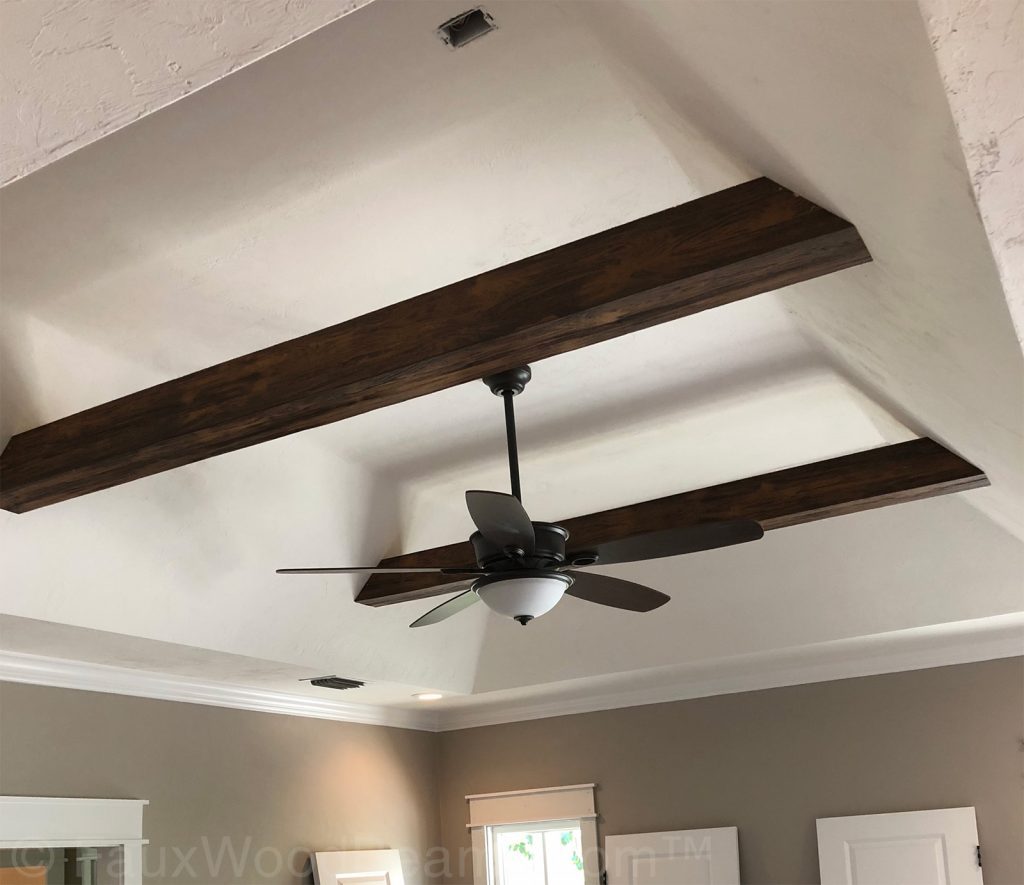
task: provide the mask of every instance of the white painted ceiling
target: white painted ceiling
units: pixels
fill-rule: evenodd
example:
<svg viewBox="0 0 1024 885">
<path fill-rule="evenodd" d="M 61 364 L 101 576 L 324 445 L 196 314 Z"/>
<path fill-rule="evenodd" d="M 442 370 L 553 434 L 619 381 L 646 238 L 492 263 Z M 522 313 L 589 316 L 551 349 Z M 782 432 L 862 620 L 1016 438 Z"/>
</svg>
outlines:
<svg viewBox="0 0 1024 885">
<path fill-rule="evenodd" d="M 456 2 L 374 3 L 0 190 L 3 436 L 765 173 L 856 223 L 876 260 L 873 264 L 541 362 L 519 407 L 526 504 L 537 519 L 565 517 L 930 433 L 990 472 L 992 489 L 772 532 L 760 544 L 616 570 L 674 594 L 673 603 L 647 619 L 569 600 L 525 631 L 478 608 L 430 630 L 405 629 L 431 602 L 372 610 L 352 602 L 352 578 L 277 578 L 275 566 L 373 563 L 382 555 L 460 539 L 470 532 L 461 490 L 505 485 L 500 404 L 476 383 L 24 515 L 1 514 L 0 646 L 158 670 L 208 665 L 213 678 L 263 684 L 329 672 L 368 680 L 363 699 L 392 705 L 419 688 L 438 688 L 483 704 L 498 691 L 541 695 L 551 683 L 587 681 L 1024 611 L 1023 360 L 923 19 L 912 3 L 488 3 L 501 28 L 458 52 L 444 48 L 432 31 L 463 6 Z M 80 16 L 55 18 L 47 38 L 73 55 L 92 40 Z"/>
<path fill-rule="evenodd" d="M 205 0 L 5 0 L 0 5 L 3 51 L 0 57 L 0 128 L 4 133 L 0 155 L 0 184 L 7 184 L 227 75 L 290 42 L 366 4 L 366 0 Z"/>
</svg>

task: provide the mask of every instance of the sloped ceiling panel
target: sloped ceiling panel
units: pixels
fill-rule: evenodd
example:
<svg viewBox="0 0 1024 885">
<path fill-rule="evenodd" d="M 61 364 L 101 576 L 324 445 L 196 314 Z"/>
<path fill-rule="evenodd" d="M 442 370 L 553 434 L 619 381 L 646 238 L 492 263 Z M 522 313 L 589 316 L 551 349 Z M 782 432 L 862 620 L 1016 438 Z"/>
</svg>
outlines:
<svg viewBox="0 0 1024 885">
<path fill-rule="evenodd" d="M 759 170 L 855 223 L 875 259 L 871 265 L 788 289 L 781 298 L 810 338 L 827 354 L 833 365 L 914 429 L 936 437 L 986 470 L 993 487 L 969 498 L 1006 527 L 1024 538 L 1024 364 L 990 246 L 972 199 L 968 173 L 923 20 L 916 5 L 904 3 L 722 4 L 653 4 L 641 2 L 573 5 L 603 39 L 608 52 L 618 59 L 623 82 L 630 85 L 670 146 L 689 130 L 699 130 L 742 168 Z"/>
<path fill-rule="evenodd" d="M 0 24 L 4 33 L 0 70 L 3 98 L 0 121 L 4 134 L 0 156 L 0 185 L 13 181 L 227 75 L 298 38 L 367 4 L 370 0 L 196 0 L 6 0 L 0 6 Z"/>
</svg>

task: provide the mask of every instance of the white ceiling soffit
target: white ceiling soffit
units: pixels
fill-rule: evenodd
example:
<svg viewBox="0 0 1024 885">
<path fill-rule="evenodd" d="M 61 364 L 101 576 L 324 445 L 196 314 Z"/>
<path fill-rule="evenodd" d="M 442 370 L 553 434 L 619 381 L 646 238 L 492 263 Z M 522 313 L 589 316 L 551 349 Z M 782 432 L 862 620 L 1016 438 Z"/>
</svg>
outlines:
<svg viewBox="0 0 1024 885">
<path fill-rule="evenodd" d="M 519 406 L 527 506 L 540 518 L 568 516 L 904 439 L 913 431 L 931 432 L 993 474 L 994 489 L 781 530 L 754 545 L 617 571 L 667 590 L 676 598 L 656 617 L 617 614 L 572 599 L 525 630 L 477 608 L 432 629 L 405 629 L 432 601 L 370 610 L 353 602 L 354 580 L 344 577 L 278 578 L 275 566 L 374 563 L 382 554 L 460 539 L 470 531 L 460 493 L 475 485 L 504 488 L 500 404 L 477 382 L 20 516 L 0 513 L 1 609 L 6 614 L 356 678 L 375 684 L 437 688 L 452 693 L 537 689 L 544 683 L 705 660 L 1019 612 L 1022 544 L 970 505 L 974 500 L 1019 532 L 1021 360 L 928 41 L 912 3 L 493 3 L 500 30 L 454 53 L 437 42 L 434 27 L 465 7 L 454 2 L 376 3 L 3 190 L 0 349 L 3 360 L 3 432 L 9 434 L 765 173 L 854 221 L 877 258 L 874 264 L 543 361 Z"/>
<path fill-rule="evenodd" d="M 4 132 L 0 163 L 0 185 L 13 181 L 225 76 L 320 27 L 365 5 L 371 0 L 167 0 L 5 0 L 0 6 L 0 28 L 3 50 L 0 54 L 0 128 Z"/>
<path fill-rule="evenodd" d="M 371 685 L 346 693 L 312 687 L 300 689 L 273 663 L 205 653 L 200 662 L 192 649 L 96 631 L 85 631 L 0 616 L 0 680 L 297 716 L 434 731 L 443 731 L 695 698 L 1024 655 L 1024 614 L 1017 613 L 903 630 L 661 668 L 623 672 L 611 676 L 563 681 L 467 696 L 447 696 L 441 701 L 426 703 L 405 698 L 395 703 L 381 702 L 382 692 Z M 6 646 L 2 638 L 15 635 L 31 641 L 37 650 L 55 646 L 56 654 L 26 653 Z M 127 655 L 122 650 L 126 640 L 134 653 Z M 183 660 L 198 664 L 194 670 L 182 665 Z"/>
<path fill-rule="evenodd" d="M 919 0 L 963 149 L 974 193 L 993 251 L 1019 338 L 1024 343 L 1024 160 L 1024 15 L 1019 0 Z"/>
<path fill-rule="evenodd" d="M 367 706 L 417 706 L 414 694 L 435 688 L 431 683 L 371 683 L 355 689 L 339 690 L 313 686 L 309 680 L 323 676 L 352 677 L 345 670 L 320 669 L 271 660 L 217 652 L 209 649 L 142 638 L 136 636 L 0 614 L 0 651 L 19 656 L 29 655 L 48 660 L 116 668 L 141 674 L 159 674 L 190 682 L 199 681 L 209 685 L 243 686 L 297 699 L 309 699 Z"/>
<path fill-rule="evenodd" d="M 630 670 L 603 677 L 551 682 L 537 688 L 500 690 L 468 697 L 451 697 L 437 704 L 438 727 L 442 731 L 734 693 L 1019 656 L 1024 655 L 1024 613 L 1011 614 L 894 631 L 730 657 L 712 658 L 663 668 Z"/>
</svg>

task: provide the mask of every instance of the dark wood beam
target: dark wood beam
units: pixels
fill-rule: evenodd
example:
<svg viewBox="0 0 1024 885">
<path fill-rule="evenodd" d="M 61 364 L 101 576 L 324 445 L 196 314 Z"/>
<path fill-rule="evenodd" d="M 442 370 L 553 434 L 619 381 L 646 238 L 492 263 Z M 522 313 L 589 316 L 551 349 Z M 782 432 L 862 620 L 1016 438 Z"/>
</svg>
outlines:
<svg viewBox="0 0 1024 885">
<path fill-rule="evenodd" d="M 981 470 L 929 438 L 922 438 L 593 514 L 557 521 L 570 532 L 569 549 L 583 549 L 612 540 L 663 529 L 719 520 L 746 518 L 758 521 L 767 530 L 987 486 L 989 480 Z M 436 575 L 373 575 L 357 596 L 357 601 L 373 607 L 439 595 Z M 473 551 L 468 541 L 384 559 L 379 565 L 388 567 L 451 566 L 474 565 Z"/>
<path fill-rule="evenodd" d="M 483 375 L 542 359 L 871 260 L 854 226 L 766 179 L 758 179 L 586 238 L 285 343 L 229 361 L 14 436 L 0 458 L 0 508 L 15 512 L 27 511 L 477 379 Z"/>
</svg>

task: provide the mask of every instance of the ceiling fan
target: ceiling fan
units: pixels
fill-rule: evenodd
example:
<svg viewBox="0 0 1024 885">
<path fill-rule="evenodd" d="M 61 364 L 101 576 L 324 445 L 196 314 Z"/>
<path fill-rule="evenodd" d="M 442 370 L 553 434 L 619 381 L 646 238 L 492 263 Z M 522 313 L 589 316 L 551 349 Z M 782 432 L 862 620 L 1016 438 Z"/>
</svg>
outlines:
<svg viewBox="0 0 1024 885">
<path fill-rule="evenodd" d="M 411 628 L 438 623 L 482 600 L 489 608 L 524 625 L 553 608 L 565 594 L 604 606 L 644 613 L 667 603 L 671 597 L 652 588 L 611 576 L 582 571 L 587 566 L 627 563 L 680 555 L 758 540 L 765 534 L 759 522 L 746 519 L 711 522 L 679 528 L 671 528 L 611 541 L 578 551 L 568 546 L 569 533 L 557 524 L 532 521 L 522 504 L 513 400 L 532 378 L 531 370 L 525 366 L 483 378 L 493 394 L 503 397 L 512 494 L 477 490 L 466 491 L 466 502 L 477 531 L 470 536 L 477 562 L 476 566 L 424 568 L 341 567 L 278 569 L 278 574 L 359 574 L 420 572 L 451 576 L 454 582 L 435 589 L 445 592 L 461 591 L 413 622 Z"/>
</svg>

